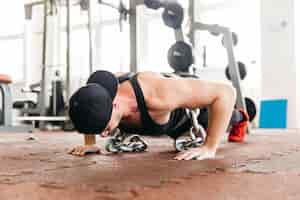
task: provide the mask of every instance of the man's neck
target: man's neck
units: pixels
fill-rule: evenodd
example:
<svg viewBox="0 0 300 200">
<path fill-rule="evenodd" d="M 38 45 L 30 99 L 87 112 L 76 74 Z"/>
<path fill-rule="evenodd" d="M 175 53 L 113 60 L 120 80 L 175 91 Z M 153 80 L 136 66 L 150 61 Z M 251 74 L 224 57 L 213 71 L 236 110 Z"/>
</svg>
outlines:
<svg viewBox="0 0 300 200">
<path fill-rule="evenodd" d="M 130 117 L 131 114 L 135 112 L 137 112 L 138 108 L 137 110 L 137 105 L 136 100 L 129 97 L 124 97 L 120 96 L 118 99 L 118 103 L 121 114 L 122 114 L 122 118 L 126 118 Z"/>
</svg>

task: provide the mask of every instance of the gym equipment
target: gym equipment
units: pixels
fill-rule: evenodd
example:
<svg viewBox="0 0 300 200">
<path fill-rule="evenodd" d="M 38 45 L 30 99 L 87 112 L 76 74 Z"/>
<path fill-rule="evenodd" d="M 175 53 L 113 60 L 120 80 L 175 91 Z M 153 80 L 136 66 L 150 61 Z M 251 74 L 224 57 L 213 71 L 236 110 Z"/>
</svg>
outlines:
<svg viewBox="0 0 300 200">
<path fill-rule="evenodd" d="M 176 43 L 172 45 L 168 52 L 168 62 L 171 67 L 176 71 L 174 72 L 187 72 L 189 71 L 189 67 L 193 64 L 194 61 L 193 56 L 192 47 L 188 44 L 183 41 L 177 41 Z"/>
<path fill-rule="evenodd" d="M 122 33 L 123 27 L 123 21 L 126 21 L 128 17 L 129 13 L 129 9 L 126 8 L 125 5 L 122 0 L 119 1 L 119 5 L 117 6 L 111 3 L 106 2 L 102 0 L 98 0 L 98 3 L 112 8 L 117 10 L 119 13 L 119 24 L 120 30 Z"/>
<path fill-rule="evenodd" d="M 148 145 L 143 141 L 139 135 L 129 135 L 122 131 L 118 129 L 115 129 L 112 135 L 114 135 L 110 138 L 109 138 L 105 147 L 106 149 L 106 151 L 113 153 L 132 152 L 143 152 L 147 149 Z"/>
<path fill-rule="evenodd" d="M 132 152 L 144 152 L 149 146 L 143 141 L 139 135 L 130 135 L 124 132 L 119 129 L 115 129 L 112 134 L 112 137 L 108 139 L 106 145 L 105 144 L 106 151 L 113 153 Z M 174 140 L 174 146 L 177 151 L 183 151 L 192 148 L 198 147 L 204 143 L 207 134 L 203 127 L 198 123 L 197 118 L 200 112 L 200 109 L 192 110 L 186 109 L 186 113 L 190 118 L 192 122 L 192 126 L 189 132 L 189 137 L 182 136 Z"/>
<path fill-rule="evenodd" d="M 88 10 L 89 8 L 89 1 L 91 0 L 80 0 L 79 3 L 81 10 Z"/>
<path fill-rule="evenodd" d="M 47 115 L 54 116 L 60 116 L 64 115 L 65 108 L 65 104 L 63 94 L 63 85 L 62 80 L 59 79 L 59 74 L 60 73 L 56 72 L 56 80 L 53 80 L 52 83 L 52 88 L 51 86 L 52 91 L 50 97 L 50 106 L 49 106 Z"/>
<path fill-rule="evenodd" d="M 5 75 L 0 75 L 0 88 L 2 100 L 1 99 L 2 105 L 1 119 L 0 129 L 2 129 L 5 127 L 11 126 L 12 122 L 12 117 L 11 113 L 12 108 L 11 107 L 11 103 L 12 99 L 11 98 L 11 94 L 10 90 L 9 85 L 12 81 L 10 77 Z"/>
<path fill-rule="evenodd" d="M 238 61 L 237 65 L 238 65 L 239 72 L 241 80 L 244 80 L 245 79 L 247 75 L 247 71 L 246 66 L 245 64 L 239 61 Z M 225 70 L 225 74 L 227 79 L 230 80 L 231 80 L 231 77 L 229 71 L 229 66 L 227 66 Z"/>
<path fill-rule="evenodd" d="M 36 102 L 29 100 L 21 101 L 17 101 L 13 103 L 13 108 L 19 109 L 21 113 L 21 117 L 18 117 L 17 120 L 22 121 L 29 121 L 36 122 L 34 121 L 47 122 L 51 122 L 52 125 L 58 125 L 63 126 L 62 122 L 68 120 L 67 117 L 61 117 L 65 115 L 65 103 L 63 95 L 63 84 L 57 71 L 55 77 L 52 82 L 51 87 L 51 94 L 49 97 L 49 105 L 44 107 L 46 111 L 44 115 L 40 115 L 41 109 L 41 101 L 42 97 L 41 88 L 41 83 L 32 84 L 29 88 L 25 89 L 23 87 L 22 92 L 27 93 L 33 93 L 37 94 L 37 100 Z"/>
<path fill-rule="evenodd" d="M 184 12 L 183 7 L 179 4 L 175 2 L 170 2 L 166 3 L 162 16 L 163 20 L 165 25 L 171 28 L 176 29 L 180 28 L 182 24 L 184 16 Z"/>
<path fill-rule="evenodd" d="M 92 18 L 92 11 L 91 0 L 80 0 L 79 3 L 81 10 L 86 11 L 87 11 L 88 19 L 88 30 L 89 48 L 89 73 L 91 74 L 93 71 L 93 65 L 94 67 L 93 60 L 93 42 L 92 40 L 93 36 L 92 23 L 93 25 Z M 69 7 L 70 7 L 70 5 L 66 5 Z M 70 15 L 70 13 L 66 14 L 69 15 Z M 69 24 L 69 21 L 66 22 Z"/>
<path fill-rule="evenodd" d="M 184 41 L 184 35 L 181 27 L 184 17 L 184 10 L 182 6 L 175 1 L 168 1 L 148 0 L 144 0 L 145 5 L 149 8 L 156 10 L 161 7 L 165 9 L 164 10 L 162 16 L 165 25 L 169 27 L 174 29 L 174 33 L 176 41 L 176 43 L 172 45 L 168 51 L 168 62 L 170 66 L 174 69 L 176 74 L 187 77 L 191 77 L 191 75 L 195 76 L 195 69 L 192 74 L 190 68 L 194 62 L 193 51 L 192 46 L 185 42 Z"/>
<path fill-rule="evenodd" d="M 65 104 L 63 95 L 65 87 L 66 97 L 68 98 L 70 91 L 70 56 L 69 52 L 70 46 L 69 27 L 67 22 L 67 49 L 66 80 L 65 86 L 62 81 L 63 79 L 58 77 L 59 68 L 56 72 L 55 78 L 53 78 L 48 82 L 46 82 L 46 78 L 51 77 L 47 69 L 52 66 L 47 64 L 47 47 L 48 19 L 50 15 L 52 16 L 56 14 L 60 11 L 59 6 L 67 6 L 67 19 L 69 15 L 70 0 L 62 1 L 45 0 L 45 1 L 34 2 L 25 4 L 25 12 L 27 8 L 27 10 L 32 12 L 32 7 L 36 5 L 43 5 L 44 9 L 43 24 L 43 33 L 42 56 L 41 76 L 41 80 L 37 83 L 33 84 L 26 88 L 21 90 L 24 92 L 33 93 L 37 95 L 37 101 L 27 101 L 29 100 L 15 102 L 13 106 L 21 111 L 21 116 L 16 118 L 18 121 L 27 122 L 31 121 L 34 125 L 38 121 L 38 127 L 42 129 L 46 129 L 46 123 L 51 122 L 51 124 L 60 125 L 68 120 L 66 113 L 67 108 Z M 30 20 L 32 13 L 28 12 L 24 19 Z M 82 1 L 80 6 L 84 6 L 83 1 L 88 2 L 83 0 Z M 47 86 L 51 84 L 51 87 Z M 49 87 L 52 90 L 48 90 Z M 48 98 L 50 103 L 48 104 Z"/>
<path fill-rule="evenodd" d="M 164 22 L 165 25 L 169 27 L 175 29 L 180 29 L 184 18 L 184 10 L 182 6 L 175 1 L 163 1 L 165 2 L 158 0 L 144 0 L 144 3 L 146 7 L 152 9 L 157 10 L 160 8 L 164 8 L 164 10 L 162 14 L 162 18 Z"/>
<path fill-rule="evenodd" d="M 158 9 L 162 7 L 163 5 L 161 1 L 157 0 L 144 0 L 144 4 L 147 5 L 145 6 L 151 9 L 157 10 Z"/>
<path fill-rule="evenodd" d="M 209 31 L 210 34 L 214 36 L 218 36 L 222 33 L 218 32 L 216 32 L 212 30 L 213 31 Z M 219 26 L 217 24 L 213 24 L 215 25 L 211 25 L 214 26 Z"/>
<path fill-rule="evenodd" d="M 234 32 L 232 32 L 232 38 L 233 44 L 235 47 L 238 43 L 238 35 Z M 222 46 L 225 47 L 225 38 L 223 35 L 222 39 L 221 43 L 222 41 Z"/>
<path fill-rule="evenodd" d="M 32 127 L 26 126 L 13 126 L 12 121 L 12 98 L 11 94 L 10 85 L 12 83 L 12 79 L 9 76 L 5 75 L 0 75 L 0 87 L 1 101 L 2 103 L 0 115 L 1 115 L 0 119 L 0 132 L 28 132 L 32 131 Z"/>
<path fill-rule="evenodd" d="M 238 41 L 238 37 L 236 33 L 234 33 L 227 27 L 221 26 L 217 24 L 212 24 L 212 25 L 199 22 L 198 23 L 195 19 L 195 13 L 196 12 L 195 7 L 190 7 L 189 12 L 189 19 L 191 23 L 190 28 L 190 32 L 189 30 L 188 36 L 192 44 L 195 44 L 195 37 L 196 31 L 207 31 L 212 34 L 217 36 L 218 35 L 223 35 L 222 41 L 223 45 L 226 50 L 228 60 L 229 72 L 231 79 L 231 81 L 237 92 L 236 104 L 236 108 L 245 110 L 246 108 L 244 96 L 242 92 L 241 83 L 239 73 L 238 65 L 235 58 L 234 51 L 234 45 L 237 45 Z M 195 5 L 195 0 L 189 0 L 190 5 Z M 248 133 L 250 133 L 250 129 L 248 127 Z"/>
<path fill-rule="evenodd" d="M 182 136 L 176 139 L 174 143 L 175 149 L 179 152 L 184 151 L 189 149 L 198 147 L 202 145 L 204 141 L 199 137 L 195 137 L 195 135 L 189 135 L 191 136 L 187 137 Z M 196 139 L 193 139 L 194 138 Z"/>
<path fill-rule="evenodd" d="M 0 124 L 4 124 L 3 113 L 1 109 L 0 110 Z"/>
<path fill-rule="evenodd" d="M 92 11 L 91 0 L 88 1 L 88 6 L 87 10 L 88 14 L 88 31 L 89 47 L 89 73 L 92 74 L 93 70 L 94 63 L 93 62 L 93 32 L 92 23 L 93 25 L 92 16 Z"/>
<path fill-rule="evenodd" d="M 246 108 L 244 97 L 242 93 L 241 83 L 240 82 L 238 65 L 235 59 L 234 52 L 233 43 L 234 37 L 232 33 L 229 28 L 214 24 L 212 25 L 202 23 L 198 22 L 195 22 L 191 25 L 189 37 L 193 38 L 193 34 L 194 35 L 196 31 L 208 31 L 208 32 L 217 34 L 218 33 L 223 35 L 224 41 L 224 47 L 226 48 L 228 61 L 229 71 L 229 75 L 230 73 L 231 80 L 237 92 L 237 100 L 236 105 L 238 109 L 240 108 L 245 110 Z M 191 17 L 194 13 L 194 11 L 190 13 Z"/>
<path fill-rule="evenodd" d="M 250 98 L 249 97 L 245 97 L 245 101 L 247 112 L 249 116 L 249 121 L 251 122 L 253 121 L 257 114 L 257 107 L 254 101 Z"/>
<path fill-rule="evenodd" d="M 205 140 L 206 136 L 207 136 L 206 132 L 203 127 L 199 124 L 197 118 L 200 113 L 200 111 L 199 109 L 193 110 L 186 109 L 186 113 L 190 118 L 192 122 L 192 126 L 190 129 L 189 133 L 189 137 L 183 136 L 182 136 L 178 138 L 174 141 L 174 146 L 177 151 L 182 151 L 201 146 Z"/>
</svg>

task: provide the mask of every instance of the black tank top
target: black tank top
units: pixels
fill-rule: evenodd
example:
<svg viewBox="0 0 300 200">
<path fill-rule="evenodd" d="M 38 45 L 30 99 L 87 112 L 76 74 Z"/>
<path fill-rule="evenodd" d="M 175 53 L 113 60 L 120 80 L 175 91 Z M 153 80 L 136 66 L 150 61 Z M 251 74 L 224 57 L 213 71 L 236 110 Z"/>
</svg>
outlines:
<svg viewBox="0 0 300 200">
<path fill-rule="evenodd" d="M 165 134 L 175 139 L 180 136 L 183 132 L 187 131 L 191 127 L 191 123 L 190 119 L 186 115 L 185 109 L 181 108 L 175 110 L 171 112 L 169 120 L 166 124 L 157 124 L 151 117 L 148 111 L 142 90 L 138 82 L 137 77 L 138 74 L 134 74 L 136 75 L 130 77 L 129 80 L 134 90 L 135 95 L 139 110 L 141 119 L 141 124 L 140 128 L 131 127 L 125 124 L 121 123 L 118 127 L 123 131 L 130 133 L 142 135 L 159 136 Z"/>
</svg>

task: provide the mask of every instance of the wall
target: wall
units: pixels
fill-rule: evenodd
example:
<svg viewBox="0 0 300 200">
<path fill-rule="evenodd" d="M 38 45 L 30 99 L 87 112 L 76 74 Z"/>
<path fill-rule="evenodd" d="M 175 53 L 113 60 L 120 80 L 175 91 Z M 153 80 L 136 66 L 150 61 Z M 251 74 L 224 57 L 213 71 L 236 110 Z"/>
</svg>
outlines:
<svg viewBox="0 0 300 200">
<path fill-rule="evenodd" d="M 300 27 L 299 22 L 296 21 L 300 19 L 300 15 L 299 11 L 300 7 L 300 2 L 298 1 L 294 1 L 294 11 L 295 17 L 294 15 L 295 23 L 295 46 L 296 64 L 296 85 L 299 87 L 300 85 L 300 56 L 299 58 L 300 52 L 300 36 L 299 38 L 300 32 Z M 300 97 L 300 91 L 298 87 L 297 89 L 296 87 L 296 102 L 298 102 L 297 105 L 296 109 L 297 127 L 298 129 L 300 126 L 300 107 L 299 103 Z"/>
<path fill-rule="evenodd" d="M 261 48 L 262 52 L 261 56 L 262 72 L 262 79 L 261 83 L 262 87 L 262 99 L 284 98 L 288 98 L 288 128 L 298 128 L 299 124 L 296 119 L 296 108 L 298 107 L 296 99 L 296 85 L 297 77 L 296 70 L 295 47 L 294 12 L 294 0 L 265 0 L 261 2 Z"/>
</svg>

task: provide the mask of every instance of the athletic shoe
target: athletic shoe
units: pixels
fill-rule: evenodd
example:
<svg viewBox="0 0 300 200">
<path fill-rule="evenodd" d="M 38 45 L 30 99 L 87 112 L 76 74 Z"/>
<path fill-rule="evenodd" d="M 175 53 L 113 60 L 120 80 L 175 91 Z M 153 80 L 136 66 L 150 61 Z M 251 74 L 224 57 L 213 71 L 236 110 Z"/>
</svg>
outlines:
<svg viewBox="0 0 300 200">
<path fill-rule="evenodd" d="M 246 111 L 245 111 L 241 109 L 239 110 L 243 115 L 243 120 L 233 125 L 231 129 L 228 137 L 228 141 L 231 142 L 243 142 L 247 131 L 247 126 L 249 121 L 249 117 Z"/>
</svg>

